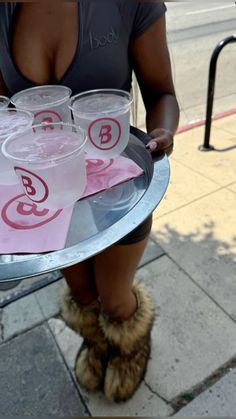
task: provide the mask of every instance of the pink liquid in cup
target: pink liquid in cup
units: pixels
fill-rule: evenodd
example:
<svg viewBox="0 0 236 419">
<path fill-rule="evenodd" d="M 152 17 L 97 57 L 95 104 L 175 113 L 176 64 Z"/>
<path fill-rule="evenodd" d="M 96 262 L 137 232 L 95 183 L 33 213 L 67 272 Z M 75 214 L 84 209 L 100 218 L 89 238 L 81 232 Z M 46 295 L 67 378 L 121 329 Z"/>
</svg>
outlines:
<svg viewBox="0 0 236 419">
<path fill-rule="evenodd" d="M 35 203 L 46 208 L 59 209 L 74 204 L 82 195 L 86 186 L 86 171 L 84 151 L 84 147 L 86 139 L 84 132 L 78 127 L 68 124 L 54 124 L 53 127 L 49 124 L 43 124 L 35 126 L 19 135 L 10 137 L 5 143 L 3 149 L 4 154 L 11 162 L 26 195 Z"/>
</svg>

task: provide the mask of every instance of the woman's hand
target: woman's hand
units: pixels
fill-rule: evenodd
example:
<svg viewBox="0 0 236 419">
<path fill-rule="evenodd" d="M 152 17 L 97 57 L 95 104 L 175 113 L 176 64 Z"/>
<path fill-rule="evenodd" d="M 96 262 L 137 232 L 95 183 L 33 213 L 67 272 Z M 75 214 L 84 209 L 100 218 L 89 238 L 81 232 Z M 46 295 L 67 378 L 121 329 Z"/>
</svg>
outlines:
<svg viewBox="0 0 236 419">
<path fill-rule="evenodd" d="M 179 110 L 172 78 L 171 68 L 171 64 L 166 37 L 166 29 L 165 16 L 163 15 L 143 33 L 132 41 L 131 46 L 131 50 L 133 66 L 141 91 L 146 111 L 146 123 L 147 131 L 151 138 L 148 147 L 152 153 L 153 157 L 160 155 L 164 152 L 169 156 L 173 149 L 173 138 L 178 126 L 179 116 Z"/>
<path fill-rule="evenodd" d="M 174 141 L 174 134 L 170 130 L 163 128 L 157 128 L 155 129 L 149 133 L 149 135 L 152 139 L 150 140 L 146 146 L 146 148 L 150 149 L 153 155 L 158 154 L 160 154 L 160 152 L 165 152 L 168 156 L 172 153 L 173 149 Z"/>
</svg>

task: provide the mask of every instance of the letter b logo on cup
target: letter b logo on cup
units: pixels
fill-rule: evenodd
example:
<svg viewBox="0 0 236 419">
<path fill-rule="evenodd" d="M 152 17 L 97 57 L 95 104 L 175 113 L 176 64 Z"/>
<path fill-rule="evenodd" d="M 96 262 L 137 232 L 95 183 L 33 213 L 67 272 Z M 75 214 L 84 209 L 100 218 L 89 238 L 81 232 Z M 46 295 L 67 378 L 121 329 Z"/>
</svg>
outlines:
<svg viewBox="0 0 236 419">
<path fill-rule="evenodd" d="M 95 147 L 101 150 L 109 150 L 114 148 L 118 144 L 121 134 L 121 127 L 119 121 L 113 118 L 105 117 L 107 118 L 99 118 L 95 120 L 89 125 L 88 130 L 88 135 L 90 140 Z"/>
<path fill-rule="evenodd" d="M 105 144 L 110 143 L 112 139 L 111 130 L 112 129 L 110 125 L 102 125 L 101 128 L 99 135 L 99 136 L 101 139 L 101 144 Z"/>
<path fill-rule="evenodd" d="M 36 202 L 36 203 L 40 203 L 44 202 L 48 198 L 49 192 L 48 187 L 45 181 L 36 174 L 30 171 L 25 169 L 18 166 L 14 167 L 16 173 L 18 176 L 21 182 L 26 195 L 31 199 L 29 200 Z"/>
<path fill-rule="evenodd" d="M 85 146 L 86 153 L 93 158 L 108 158 L 117 156 L 123 152 L 128 144 L 130 133 L 129 134 L 130 122 L 130 108 L 132 101 L 130 93 L 117 89 L 99 89 L 82 92 L 76 95 L 71 98 L 71 103 L 69 107 L 72 111 L 75 122 L 84 129 L 87 134 L 88 140 Z"/>
</svg>

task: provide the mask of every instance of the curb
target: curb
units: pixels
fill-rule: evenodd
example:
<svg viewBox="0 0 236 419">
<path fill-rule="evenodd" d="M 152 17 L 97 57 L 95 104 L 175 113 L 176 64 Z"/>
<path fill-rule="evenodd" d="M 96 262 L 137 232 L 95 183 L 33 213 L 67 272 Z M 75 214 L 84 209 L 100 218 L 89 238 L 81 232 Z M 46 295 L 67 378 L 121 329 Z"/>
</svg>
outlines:
<svg viewBox="0 0 236 419">
<path fill-rule="evenodd" d="M 205 125 L 205 119 L 198 119 L 200 120 L 193 121 L 181 127 L 179 127 L 176 133 L 176 135 L 183 133 L 194 128 L 199 127 Z M 234 108 L 223 112 L 221 112 L 217 114 L 212 117 L 212 121 L 218 120 L 232 115 L 236 114 L 236 108 Z"/>
</svg>

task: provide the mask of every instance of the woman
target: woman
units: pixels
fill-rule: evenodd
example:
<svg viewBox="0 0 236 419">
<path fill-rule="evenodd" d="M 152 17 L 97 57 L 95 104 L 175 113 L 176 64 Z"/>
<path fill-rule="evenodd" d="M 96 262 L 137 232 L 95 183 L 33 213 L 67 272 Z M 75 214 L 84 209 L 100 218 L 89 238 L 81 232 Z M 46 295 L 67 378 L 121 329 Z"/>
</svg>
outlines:
<svg viewBox="0 0 236 419">
<path fill-rule="evenodd" d="M 11 95 L 26 88 L 46 84 L 63 84 L 71 88 L 74 94 L 86 90 L 100 88 L 113 88 L 130 90 L 133 70 L 136 75 L 146 107 L 146 119 L 147 131 L 152 139 L 149 143 L 149 147 L 153 153 L 160 150 L 170 154 L 173 147 L 173 137 L 177 128 L 179 113 L 173 85 L 168 50 L 166 42 L 165 13 L 165 4 L 158 2 L 140 2 L 132 0 L 80 0 L 73 2 L 0 3 L 0 10 L 0 94 Z M 115 401 L 126 400 L 131 397 L 144 375 L 150 351 L 150 334 L 154 317 L 154 310 L 151 300 L 144 289 L 138 284 L 133 283 L 135 272 L 148 240 L 152 220 L 150 216 L 144 223 L 118 243 L 89 260 L 63 270 L 68 286 L 62 302 L 62 314 L 67 323 L 85 339 L 77 357 L 75 369 L 78 382 L 89 390 L 103 389 L 107 398 Z"/>
</svg>

